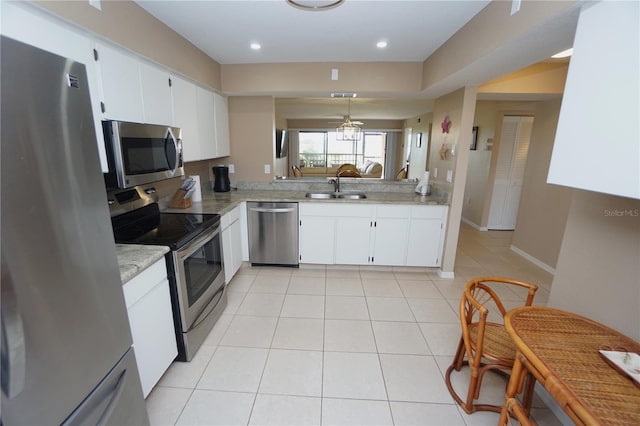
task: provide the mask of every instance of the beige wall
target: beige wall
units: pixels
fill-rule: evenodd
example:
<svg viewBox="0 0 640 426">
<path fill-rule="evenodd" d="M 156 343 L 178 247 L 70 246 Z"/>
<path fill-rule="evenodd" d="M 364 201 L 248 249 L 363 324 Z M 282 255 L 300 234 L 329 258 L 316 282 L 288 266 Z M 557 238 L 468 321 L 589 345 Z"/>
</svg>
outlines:
<svg viewBox="0 0 640 426">
<path fill-rule="evenodd" d="M 132 1 L 101 1 L 102 11 L 98 10 L 89 5 L 88 1 L 35 1 L 37 5 L 61 17 L 125 47 L 137 53 L 215 89 L 221 90 L 221 71 L 220 64 L 210 58 L 181 36 L 169 28 Z"/>
<path fill-rule="evenodd" d="M 499 55 L 506 49 L 513 48 L 514 43 L 532 31 L 537 29 L 547 22 L 562 15 L 576 5 L 576 1 L 523 1 L 518 13 L 511 15 L 511 2 L 505 1 L 493 1 L 482 10 L 428 58 L 424 61 L 422 89 L 428 89 L 445 80 L 449 76 L 482 59 L 490 58 L 492 54 Z M 495 76 L 518 69 L 517 61 L 513 60 L 511 64 L 503 62 L 493 64 L 492 69 L 499 72 Z"/>
<path fill-rule="evenodd" d="M 476 102 L 476 87 L 461 89 L 437 99 L 434 104 L 432 138 L 432 167 L 439 167 L 438 177 L 432 180 L 445 183 L 446 170 L 453 170 L 453 185 L 451 191 L 451 200 L 447 222 L 443 256 L 441 264 L 442 273 L 446 276 L 453 273 L 457 247 L 469 155 L 469 149 L 460 149 L 463 144 L 466 148 L 466 143 L 457 143 L 462 139 L 469 141 L 471 136 Z M 439 150 L 443 143 L 457 144 L 455 155 L 444 160 L 440 160 Z M 447 114 L 452 122 L 449 134 L 443 134 L 440 125 Z"/>
<path fill-rule="evenodd" d="M 575 312 L 603 323 L 639 341 L 640 339 L 640 200 L 636 200 L 579 190 L 574 190 L 573 196 L 549 301 L 550 306 Z"/>
<path fill-rule="evenodd" d="M 568 68 L 568 61 L 561 63 L 553 63 L 545 62 L 537 63 L 494 80 L 484 83 L 478 87 L 478 93 L 505 93 L 550 94 L 563 94 Z"/>
<path fill-rule="evenodd" d="M 234 94 L 272 95 L 283 96 L 302 92 L 310 96 L 315 93 L 319 96 L 328 96 L 331 92 L 354 91 L 363 97 L 390 92 L 395 94 L 399 92 L 414 93 L 420 90 L 422 62 L 392 62 L 324 63 L 252 64 L 222 65 L 222 89 L 225 93 Z M 334 67 L 339 70 L 339 80 L 335 81 L 331 80 L 331 71 Z"/>
<path fill-rule="evenodd" d="M 271 181 L 275 175 L 274 169 L 275 149 L 274 143 L 275 125 L 275 105 L 274 98 L 269 96 L 260 97 L 229 97 L 229 119 L 231 146 L 231 156 L 211 161 L 210 165 L 222 165 L 235 164 L 235 173 L 229 175 L 233 185 L 237 181 Z M 271 174 L 264 174 L 264 164 L 269 164 L 271 168 Z"/>
<path fill-rule="evenodd" d="M 546 183 L 560 109 L 561 99 L 551 101 L 543 102 L 536 104 L 534 125 L 532 131 L 517 219 L 517 224 L 512 241 L 512 245 L 552 268 L 556 267 L 571 201 L 572 189 Z"/>
</svg>

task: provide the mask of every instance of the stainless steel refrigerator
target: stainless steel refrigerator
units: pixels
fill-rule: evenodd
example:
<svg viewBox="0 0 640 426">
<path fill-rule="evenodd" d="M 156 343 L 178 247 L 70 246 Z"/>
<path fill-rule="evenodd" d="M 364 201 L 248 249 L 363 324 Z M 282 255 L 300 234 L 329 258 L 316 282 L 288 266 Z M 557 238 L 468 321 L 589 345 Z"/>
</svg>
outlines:
<svg viewBox="0 0 640 426">
<path fill-rule="evenodd" d="M 108 425 L 149 424 L 135 360 L 98 155 L 85 69 L 84 65 L 3 37 L 0 42 L 1 63 L 1 291 L 2 332 L 1 363 L 2 402 L 0 416 L 2 425 L 104 424 Z"/>
</svg>

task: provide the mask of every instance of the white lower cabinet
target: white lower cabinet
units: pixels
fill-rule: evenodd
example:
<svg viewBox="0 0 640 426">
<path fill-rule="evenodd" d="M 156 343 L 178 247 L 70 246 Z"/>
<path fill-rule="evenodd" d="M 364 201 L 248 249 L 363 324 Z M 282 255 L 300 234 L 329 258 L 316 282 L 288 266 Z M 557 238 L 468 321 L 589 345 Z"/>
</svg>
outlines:
<svg viewBox="0 0 640 426">
<path fill-rule="evenodd" d="M 336 219 L 333 217 L 327 217 L 311 215 L 302 216 L 305 214 L 304 204 L 300 202 L 299 207 L 300 222 L 299 243 L 300 262 L 304 263 L 319 264 L 333 264 L 335 251 L 335 227 Z"/>
<path fill-rule="evenodd" d="M 448 206 L 412 206 L 407 245 L 407 266 L 424 266 L 429 267 L 440 266 L 441 262 L 444 239 L 444 233 L 448 210 Z"/>
<path fill-rule="evenodd" d="M 441 258 L 445 222 L 448 209 L 446 206 L 398 206 L 382 204 L 300 203 L 300 245 L 300 263 L 361 265 L 408 266 L 439 266 Z"/>
<path fill-rule="evenodd" d="M 124 293 L 133 341 L 133 345 L 144 395 L 146 397 L 171 364 L 177 355 L 177 347 L 165 260 L 162 258 L 123 286 Z"/>
<path fill-rule="evenodd" d="M 240 205 L 221 217 L 221 221 L 223 252 L 223 258 L 225 274 L 225 282 L 229 283 L 235 274 L 240 268 L 243 262 L 242 247 L 241 212 L 241 207 Z"/>
</svg>

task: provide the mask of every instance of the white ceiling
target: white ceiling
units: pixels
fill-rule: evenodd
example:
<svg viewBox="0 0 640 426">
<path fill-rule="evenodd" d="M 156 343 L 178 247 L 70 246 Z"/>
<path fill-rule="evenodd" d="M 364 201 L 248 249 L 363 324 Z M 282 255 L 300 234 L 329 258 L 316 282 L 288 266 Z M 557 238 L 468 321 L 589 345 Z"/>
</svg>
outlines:
<svg viewBox="0 0 640 426">
<path fill-rule="evenodd" d="M 139 5 L 221 64 L 309 62 L 408 61 L 423 61 L 488 4 L 489 0 L 348 0 L 336 8 L 324 11 L 302 11 L 287 4 L 285 0 L 162 0 L 136 0 Z M 465 85 L 477 85 L 546 58 L 552 54 L 571 46 L 578 14 L 575 10 L 499 50 L 491 52 L 481 59 L 441 81 L 430 89 L 414 94 L 398 93 L 395 99 L 356 99 L 352 105 L 351 115 L 355 119 L 405 119 L 433 111 L 433 99 Z M 346 100 L 311 97 L 318 94 L 300 93 L 289 97 L 276 99 L 276 114 L 288 119 L 340 118 L 347 114 Z M 521 94 L 496 95 L 502 100 L 540 100 L 540 96 Z M 375 45 L 380 40 L 388 41 L 388 47 L 380 51 Z M 249 44 L 257 41 L 263 46 L 260 51 L 251 50 Z"/>
<path fill-rule="evenodd" d="M 304 11 L 288 5 L 285 0 L 181 1 L 139 0 L 135 2 L 221 64 L 307 62 L 423 61 L 490 2 L 486 0 L 454 1 L 349 0 L 336 8 L 323 11 Z M 251 42 L 259 42 L 263 48 L 259 51 L 250 50 Z M 376 42 L 386 40 L 389 45 L 384 49 L 377 49 Z"/>
</svg>

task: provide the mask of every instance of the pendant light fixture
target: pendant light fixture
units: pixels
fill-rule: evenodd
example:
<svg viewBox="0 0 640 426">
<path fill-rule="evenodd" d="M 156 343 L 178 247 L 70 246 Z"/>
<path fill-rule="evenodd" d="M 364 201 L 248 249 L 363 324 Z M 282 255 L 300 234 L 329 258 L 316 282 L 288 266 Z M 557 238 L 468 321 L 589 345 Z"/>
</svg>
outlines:
<svg viewBox="0 0 640 426">
<path fill-rule="evenodd" d="M 348 113 L 344 121 L 336 129 L 336 139 L 342 141 L 356 141 L 362 139 L 362 127 L 363 123 L 359 121 L 352 121 L 350 115 L 350 105 L 351 97 L 348 100 Z"/>
<path fill-rule="evenodd" d="M 338 6 L 346 0 L 286 0 L 286 2 L 292 6 L 302 10 L 313 11 L 321 11 L 331 9 Z"/>
</svg>

